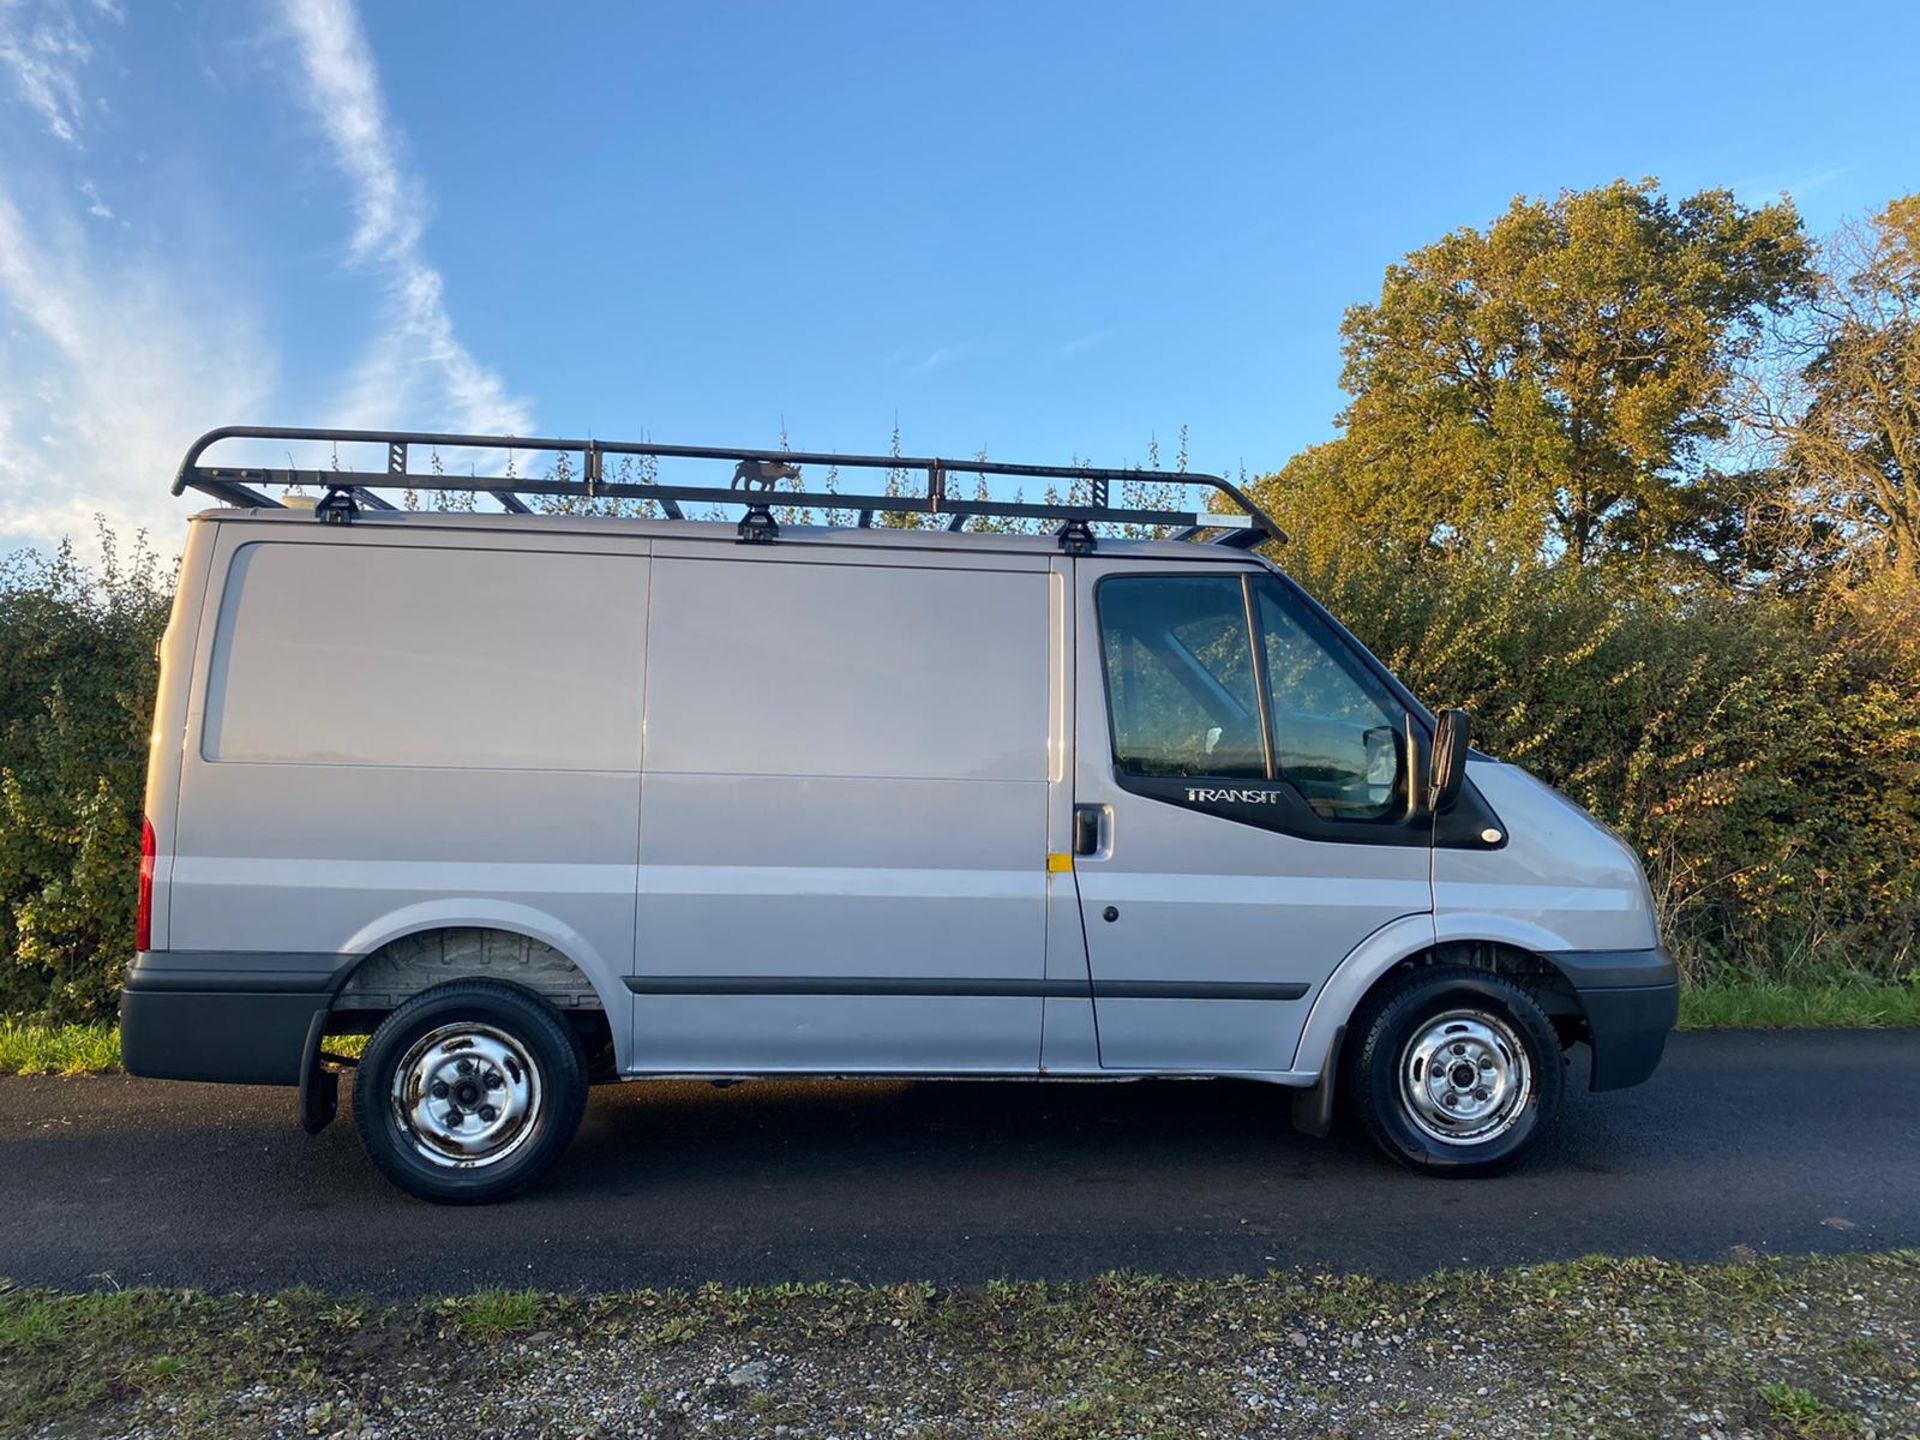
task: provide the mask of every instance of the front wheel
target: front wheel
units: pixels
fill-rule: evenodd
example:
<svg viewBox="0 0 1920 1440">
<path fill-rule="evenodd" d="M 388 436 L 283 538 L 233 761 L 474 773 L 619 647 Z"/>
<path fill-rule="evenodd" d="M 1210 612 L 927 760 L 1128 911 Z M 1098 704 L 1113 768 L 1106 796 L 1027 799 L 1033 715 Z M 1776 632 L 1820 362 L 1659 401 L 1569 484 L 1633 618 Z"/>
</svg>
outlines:
<svg viewBox="0 0 1920 1440">
<path fill-rule="evenodd" d="M 1415 970 L 1371 1005 L 1361 1020 L 1347 1089 L 1370 1137 L 1387 1154 L 1417 1169 L 1458 1176 L 1489 1174 L 1513 1164 L 1546 1130 L 1558 1109 L 1564 1087 L 1564 1060 L 1552 1022 L 1531 995 L 1503 975 L 1465 968 Z"/>
<path fill-rule="evenodd" d="M 418 1197 L 441 1203 L 479 1203 L 504 1197 L 529 1185 L 559 1156 L 577 1131 L 586 1099 L 585 1062 L 578 1039 L 551 1005 L 518 987 L 487 979 L 452 982 L 419 994 L 394 1011 L 376 1030 L 355 1069 L 354 1116 L 368 1155 L 391 1181 Z"/>
</svg>

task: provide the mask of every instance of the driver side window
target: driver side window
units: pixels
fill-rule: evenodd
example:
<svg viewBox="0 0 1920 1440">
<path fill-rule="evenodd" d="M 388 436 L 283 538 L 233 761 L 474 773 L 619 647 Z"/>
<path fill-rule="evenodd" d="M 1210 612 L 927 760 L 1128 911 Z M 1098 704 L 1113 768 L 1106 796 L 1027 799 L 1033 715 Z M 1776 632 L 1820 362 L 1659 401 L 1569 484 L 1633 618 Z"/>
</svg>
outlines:
<svg viewBox="0 0 1920 1440">
<path fill-rule="evenodd" d="M 1379 819 L 1398 808 L 1406 730 L 1404 709 L 1356 664 L 1350 649 L 1270 580 L 1255 583 L 1277 774 L 1291 781 L 1323 819 Z"/>
</svg>

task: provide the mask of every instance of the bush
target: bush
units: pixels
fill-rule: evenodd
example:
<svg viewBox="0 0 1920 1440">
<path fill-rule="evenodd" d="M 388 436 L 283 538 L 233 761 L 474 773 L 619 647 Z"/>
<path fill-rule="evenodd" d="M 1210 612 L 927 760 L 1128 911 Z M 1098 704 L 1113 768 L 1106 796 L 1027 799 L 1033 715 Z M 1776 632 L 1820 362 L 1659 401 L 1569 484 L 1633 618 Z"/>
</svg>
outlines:
<svg viewBox="0 0 1920 1440">
<path fill-rule="evenodd" d="M 92 571 L 80 565 L 69 543 L 51 557 L 26 550 L 0 560 L 0 1011 L 36 1013 L 62 1022 L 106 1018 L 115 1010 L 122 972 L 133 952 L 139 844 L 147 742 L 157 670 L 156 646 L 167 615 L 171 578 L 141 537 L 124 557 L 103 524 L 100 530 L 101 561 Z"/>
<path fill-rule="evenodd" d="M 1424 699 L 1471 709 L 1479 746 L 1529 769 L 1630 837 L 1645 861 L 1669 939 L 1692 980 L 1803 980 L 1846 971 L 1895 980 L 1909 971 L 1920 904 L 1920 694 L 1911 660 L 1852 607 L 1707 584 L 1689 588 L 1634 581 L 1608 570 L 1565 563 L 1509 566 L 1470 556 L 1383 557 L 1358 547 L 1337 555 L 1304 555 L 1294 572 Z"/>
</svg>

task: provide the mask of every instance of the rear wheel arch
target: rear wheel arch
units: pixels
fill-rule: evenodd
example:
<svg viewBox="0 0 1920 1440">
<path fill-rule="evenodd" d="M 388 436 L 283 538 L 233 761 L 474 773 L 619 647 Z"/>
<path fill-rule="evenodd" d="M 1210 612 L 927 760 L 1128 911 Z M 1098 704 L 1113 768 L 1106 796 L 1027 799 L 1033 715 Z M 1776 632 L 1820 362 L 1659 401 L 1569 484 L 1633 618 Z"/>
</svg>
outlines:
<svg viewBox="0 0 1920 1440">
<path fill-rule="evenodd" d="M 587 969 L 575 958 L 547 940 L 520 929 L 498 925 L 432 925 L 397 935 L 353 965 L 330 1002 L 329 1034 L 366 1033 L 414 997 L 442 985 L 466 980 L 490 980 L 524 990 L 559 1011 L 577 1034 L 598 1078 L 613 1072 L 613 1033 L 605 1002 Z"/>
</svg>

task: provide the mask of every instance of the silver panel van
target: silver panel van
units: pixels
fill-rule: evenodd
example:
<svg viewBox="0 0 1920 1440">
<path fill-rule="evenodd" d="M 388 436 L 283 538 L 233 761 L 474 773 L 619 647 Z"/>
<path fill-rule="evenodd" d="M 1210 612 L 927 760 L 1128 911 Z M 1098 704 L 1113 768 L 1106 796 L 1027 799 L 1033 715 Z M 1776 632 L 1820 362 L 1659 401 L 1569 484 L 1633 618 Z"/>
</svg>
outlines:
<svg viewBox="0 0 1920 1440">
<path fill-rule="evenodd" d="M 333 1118 L 339 1074 L 352 1070 L 355 1120 L 376 1166 L 414 1195 L 448 1202 L 491 1200 L 531 1183 L 573 1137 L 591 1081 L 666 1076 L 1236 1076 L 1289 1088 L 1295 1124 L 1324 1134 L 1340 1101 L 1389 1156 L 1436 1174 L 1486 1174 L 1516 1161 L 1553 1119 L 1575 1044 L 1596 1090 L 1646 1080 L 1676 1019 L 1676 979 L 1637 858 L 1622 839 L 1526 772 L 1470 749 L 1466 715 L 1428 710 L 1253 544 L 1278 534 L 1244 494 L 1214 477 L 1179 477 L 1212 498 L 1190 513 L 1139 504 L 1134 472 L 526 439 L 231 429 L 196 443 L 175 482 L 224 502 L 192 519 L 162 660 L 150 759 L 138 946 L 121 1006 L 124 1063 L 137 1076 L 295 1086 L 309 1131 Z M 205 465 L 212 444 L 265 439 L 385 447 L 386 469 L 287 471 Z M 494 456 L 509 448 L 570 456 L 548 480 L 452 478 L 464 464 L 413 468 L 422 449 Z M 734 465 L 731 485 L 672 485 L 608 477 L 607 455 Z M 492 496 L 483 508 L 409 512 L 383 498 L 400 487 Z M 1040 477 L 1068 489 L 1064 501 L 989 500 L 987 477 Z M 827 467 L 897 476 L 873 494 L 803 488 Z M 270 498 L 290 482 L 325 492 L 306 504 Z M 615 502 L 655 518 L 569 513 Z M 329 1037 L 369 1036 L 357 1057 Z"/>
</svg>

